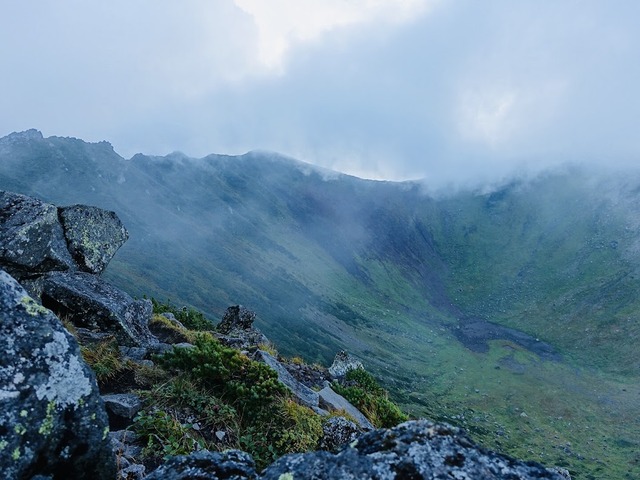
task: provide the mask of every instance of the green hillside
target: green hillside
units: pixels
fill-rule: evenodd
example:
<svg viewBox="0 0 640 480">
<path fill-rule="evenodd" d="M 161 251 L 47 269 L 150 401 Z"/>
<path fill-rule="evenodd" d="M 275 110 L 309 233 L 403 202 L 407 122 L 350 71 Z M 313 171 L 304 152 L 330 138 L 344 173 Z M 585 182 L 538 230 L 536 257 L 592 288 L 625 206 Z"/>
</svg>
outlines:
<svg viewBox="0 0 640 480">
<path fill-rule="evenodd" d="M 489 447 L 524 458 L 567 467 L 579 479 L 640 478 L 640 354 L 639 289 L 640 176 L 567 169 L 526 180 L 517 180 L 489 191 L 465 191 L 433 198 L 417 183 L 374 182 L 327 171 L 269 153 L 251 153 L 236 157 L 213 155 L 196 160 L 177 153 L 164 157 L 135 156 L 125 161 L 107 143 L 89 144 L 80 140 L 42 136 L 32 131 L 0 138 L 0 188 L 33 195 L 58 204 L 88 203 L 117 211 L 132 235 L 108 267 L 105 277 L 136 296 L 148 295 L 198 308 L 217 321 L 228 305 L 241 302 L 259 313 L 258 325 L 283 353 L 327 364 L 342 347 L 362 358 L 408 412 L 460 425 Z"/>
</svg>

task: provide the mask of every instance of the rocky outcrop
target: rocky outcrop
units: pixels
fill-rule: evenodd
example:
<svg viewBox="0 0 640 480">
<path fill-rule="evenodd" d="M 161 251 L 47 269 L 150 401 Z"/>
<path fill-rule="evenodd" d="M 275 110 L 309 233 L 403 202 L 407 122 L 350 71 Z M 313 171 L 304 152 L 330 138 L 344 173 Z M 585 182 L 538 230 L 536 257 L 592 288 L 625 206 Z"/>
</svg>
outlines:
<svg viewBox="0 0 640 480">
<path fill-rule="evenodd" d="M 149 480 L 188 480 L 197 479 L 220 480 L 252 480 L 257 478 L 254 461 L 247 453 L 236 450 L 230 450 L 222 453 L 216 452 L 200 452 L 185 456 L 173 457 L 145 478 Z"/>
<path fill-rule="evenodd" d="M 58 211 L 56 207 L 27 196 L 1 191 L 0 196 L 0 266 L 19 281 L 23 278 L 54 270 L 72 270 L 76 268 L 76 264 L 68 250 L 63 230 L 58 218 Z"/>
<path fill-rule="evenodd" d="M 59 217 L 63 228 L 69 251 L 80 270 L 99 275 L 104 270 L 115 253 L 128 240 L 128 233 L 119 218 L 114 212 L 101 209 L 96 207 L 83 205 L 66 206 L 59 209 Z"/>
<path fill-rule="evenodd" d="M 223 453 L 199 452 L 188 456 L 174 457 L 149 475 L 148 480 L 170 479 L 177 480 L 200 478 L 224 480 L 277 480 L 292 479 L 301 480 L 324 479 L 393 480 L 411 479 L 420 480 L 478 479 L 487 480 L 567 480 L 565 474 L 533 462 L 523 462 L 479 447 L 458 429 L 447 425 L 435 424 L 425 420 L 407 422 L 387 430 L 377 430 L 366 434 L 346 445 L 337 454 L 326 451 L 286 455 L 267 467 L 260 475 L 256 475 L 251 458 L 245 452 L 231 451 Z"/>
<path fill-rule="evenodd" d="M 42 292 L 42 304 L 56 312 L 70 319 L 75 325 L 92 330 L 115 333 L 120 345 L 135 346 L 150 346 L 158 343 L 157 339 L 152 335 L 148 328 L 148 323 L 152 315 L 152 306 L 149 300 L 135 300 L 125 293 L 94 275 L 82 272 L 65 273 L 61 272 L 52 272 L 43 277 Z"/>
<path fill-rule="evenodd" d="M 476 445 L 457 428 L 421 420 L 408 422 L 388 430 L 377 430 L 361 436 L 357 441 L 336 454 L 323 451 L 301 454 L 292 454 L 282 457 L 266 469 L 260 478 L 267 480 L 276 480 L 285 478 L 306 479 L 334 478 L 367 479 L 423 479 L 427 480 L 466 479 L 500 480 L 505 479 L 532 480 L 537 479 L 564 480 L 563 476 L 536 463 L 519 461 L 484 449 Z"/>
<path fill-rule="evenodd" d="M 52 271 L 72 271 L 79 270 L 97 274 L 102 272 L 116 252 L 128 238 L 128 233 L 115 213 L 95 207 L 80 205 L 59 208 L 31 197 L 3 191 L 0 194 L 0 266 L 17 279 L 21 280 Z"/>
<path fill-rule="evenodd" d="M 5 478 L 30 478 L 38 474 L 56 479 L 70 478 L 85 479 L 112 479 L 115 475 L 115 459 L 108 440 L 107 418 L 93 374 L 81 358 L 78 345 L 52 313 L 35 302 L 17 282 L 4 271 L 0 271 L 0 397 L 0 470 Z"/>
<path fill-rule="evenodd" d="M 321 408 L 331 411 L 343 411 L 355 420 L 359 427 L 365 430 L 372 430 L 375 428 L 368 419 L 354 406 L 347 400 L 336 392 L 332 390 L 330 386 L 326 386 L 318 392 L 320 402 L 319 404 Z"/>
<path fill-rule="evenodd" d="M 326 368 L 318 364 L 308 364 L 300 361 L 300 357 L 296 358 L 283 363 L 284 366 L 295 379 L 301 383 L 314 390 L 318 390 L 324 387 L 330 377 Z"/>
<path fill-rule="evenodd" d="M 262 344 L 266 344 L 270 342 L 260 331 L 253 327 L 256 314 L 250 310 L 240 305 L 236 305 L 228 307 L 221 321 L 216 328 L 216 337 L 223 343 L 228 346 L 239 349 L 244 349 L 255 348 Z"/>
<path fill-rule="evenodd" d="M 80 327 L 102 331 L 115 331 L 125 345 L 152 345 L 158 342 L 148 330 L 148 322 L 151 317 L 151 304 L 146 301 L 134 301 L 130 296 L 100 279 L 97 275 L 102 272 L 115 253 L 128 238 L 128 233 L 115 213 L 94 207 L 79 205 L 59 208 L 27 196 L 6 192 L 0 192 L 0 267 L 20 281 L 33 297 L 58 314 L 64 315 Z"/>
<path fill-rule="evenodd" d="M 296 380 L 277 359 L 267 352 L 261 350 L 257 350 L 255 359 L 264 363 L 274 370 L 277 373 L 279 381 L 289 388 L 294 396 L 301 404 L 311 408 L 317 409 L 319 405 L 319 397 L 318 393 L 312 390 Z"/>
<path fill-rule="evenodd" d="M 236 330 L 247 330 L 251 329 L 256 317 L 256 313 L 240 305 L 236 305 L 228 307 L 221 321 L 217 327 L 217 331 L 224 334 L 228 334 Z"/>
<path fill-rule="evenodd" d="M 364 368 L 362 363 L 357 359 L 344 351 L 340 351 L 335 357 L 332 365 L 328 368 L 329 372 L 334 379 L 338 379 L 344 377 L 348 371 L 353 370 L 360 368 Z"/>
<path fill-rule="evenodd" d="M 323 435 L 320 441 L 319 446 L 321 450 L 326 450 L 332 452 L 336 452 L 346 445 L 351 443 L 355 440 L 362 434 L 362 430 L 353 422 L 343 417 L 338 416 L 327 419 L 323 424 Z"/>
</svg>

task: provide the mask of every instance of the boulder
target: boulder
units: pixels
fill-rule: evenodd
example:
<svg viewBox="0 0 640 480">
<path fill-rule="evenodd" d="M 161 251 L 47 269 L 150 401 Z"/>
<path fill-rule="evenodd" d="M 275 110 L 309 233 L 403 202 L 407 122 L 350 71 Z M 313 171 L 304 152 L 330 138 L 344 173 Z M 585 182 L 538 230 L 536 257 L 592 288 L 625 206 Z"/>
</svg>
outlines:
<svg viewBox="0 0 640 480">
<path fill-rule="evenodd" d="M 216 328 L 220 333 L 227 334 L 234 330 L 247 330 L 251 329 L 256 316 L 254 312 L 240 305 L 236 305 L 228 307 L 221 321 Z"/>
<path fill-rule="evenodd" d="M 535 462 L 524 462 L 492 452 L 476 445 L 458 429 L 450 426 L 435 424 L 425 420 L 406 422 L 388 430 L 377 430 L 363 435 L 353 444 L 346 447 L 337 454 L 322 451 L 302 454 L 290 454 L 279 459 L 265 470 L 261 478 L 271 480 L 286 478 L 305 479 L 333 478 L 374 479 L 473 479 L 494 480 L 511 478 L 522 480 L 544 479 L 563 480 L 563 476 Z"/>
<path fill-rule="evenodd" d="M 76 266 L 67 248 L 62 226 L 59 222 L 57 207 L 23 195 L 0 191 L 0 266 L 20 281 L 27 277 L 54 270 L 74 270 Z"/>
<path fill-rule="evenodd" d="M 92 274 L 81 272 L 50 272 L 43 279 L 42 304 L 59 314 L 67 317 L 78 327 L 113 333 L 121 345 L 146 347 L 159 343 L 149 330 L 148 323 L 152 315 L 152 303 L 148 300 L 134 300 L 127 294 Z"/>
<path fill-rule="evenodd" d="M 0 392 L 0 469 L 4 478 L 30 478 L 38 476 L 60 479 L 66 478 L 87 479 L 114 479 L 116 471 L 115 458 L 108 437 L 107 417 L 93 374 L 83 361 L 77 343 L 52 312 L 36 303 L 17 282 L 4 271 L 0 271 Z"/>
<path fill-rule="evenodd" d="M 185 327 L 171 315 L 173 319 L 169 318 L 164 315 L 159 315 L 157 316 L 153 316 L 149 324 L 149 330 L 160 342 L 170 344 L 177 344 L 187 342 L 191 339 L 187 335 Z"/>
<path fill-rule="evenodd" d="M 116 252 L 128 240 L 128 233 L 115 212 L 104 210 L 97 207 L 82 205 L 71 206 L 59 208 L 59 216 L 67 243 L 68 249 L 80 270 L 100 275 Z"/>
<path fill-rule="evenodd" d="M 301 383 L 314 390 L 321 389 L 330 378 L 327 369 L 317 364 L 310 365 L 296 361 L 294 356 L 294 360 L 283 363 L 285 367 L 294 378 Z"/>
<path fill-rule="evenodd" d="M 143 404 L 141 398 L 137 395 L 129 393 L 124 393 L 120 394 L 110 394 L 101 396 L 108 412 L 116 416 L 126 419 L 133 420 L 134 416 L 142 409 Z"/>
<path fill-rule="evenodd" d="M 361 428 L 365 430 L 373 430 L 374 426 L 370 422 L 361 412 L 346 399 L 331 389 L 329 385 L 318 392 L 320 404 L 319 405 L 320 407 L 330 411 L 338 411 L 342 410 L 352 417 Z"/>
<path fill-rule="evenodd" d="M 334 379 L 338 379 L 344 377 L 348 371 L 353 370 L 360 368 L 364 368 L 363 364 L 357 359 L 344 351 L 340 351 L 335 357 L 333 363 L 328 369 L 330 374 Z"/>
<path fill-rule="evenodd" d="M 220 480 L 252 480 L 257 478 L 254 461 L 249 454 L 238 450 L 229 450 L 221 453 L 205 451 L 194 453 L 190 455 L 173 457 L 147 476 L 145 480 L 191 480 L 195 479 Z"/>
<path fill-rule="evenodd" d="M 255 348 L 262 344 L 268 344 L 269 342 L 265 335 L 252 326 L 256 316 L 255 313 L 240 305 L 228 307 L 220 323 L 217 325 L 215 334 L 220 341 L 227 346 L 241 350 Z"/>
<path fill-rule="evenodd" d="M 317 393 L 296 380 L 277 359 L 267 352 L 259 350 L 256 353 L 255 359 L 264 363 L 277 372 L 278 380 L 291 390 L 294 396 L 301 404 L 311 408 L 317 408 L 319 405 L 319 395 Z"/>
<path fill-rule="evenodd" d="M 336 452 L 346 445 L 357 439 L 362 433 L 361 429 L 353 422 L 341 416 L 328 418 L 323 424 L 323 435 L 319 443 L 320 450 L 326 450 L 332 452 Z"/>
</svg>

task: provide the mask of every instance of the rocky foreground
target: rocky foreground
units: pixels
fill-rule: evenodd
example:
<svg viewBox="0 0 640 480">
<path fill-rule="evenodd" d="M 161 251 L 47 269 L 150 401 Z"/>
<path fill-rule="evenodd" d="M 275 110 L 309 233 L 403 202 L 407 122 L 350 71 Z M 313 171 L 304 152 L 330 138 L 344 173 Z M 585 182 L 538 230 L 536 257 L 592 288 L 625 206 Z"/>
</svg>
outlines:
<svg viewBox="0 0 640 480">
<path fill-rule="evenodd" d="M 225 449 L 225 439 L 234 436 L 231 428 L 212 429 L 212 443 L 219 451 L 204 450 L 195 442 L 192 454 L 168 456 L 157 465 L 142 461 L 144 447 L 130 427 L 136 414 L 143 408 L 143 400 L 135 393 L 144 381 L 137 379 L 125 388 L 116 388 L 88 366 L 84 359 L 100 348 L 105 338 L 114 339 L 120 356 L 141 369 L 151 368 L 164 352 L 197 351 L 187 330 L 170 314 L 154 318 L 151 301 L 134 299 L 98 276 L 129 235 L 114 213 L 87 206 L 58 207 L 21 195 L 0 191 L 0 356 L 0 470 L 7 479 L 89 479 L 260 479 L 316 479 L 335 478 L 376 479 L 569 479 L 567 472 L 513 459 L 476 446 L 460 429 L 423 420 L 408 421 L 389 429 L 375 429 L 370 420 L 333 388 L 331 381 L 342 379 L 349 370 L 360 366 L 347 355 L 340 355 L 328 372 L 283 361 L 264 347 L 269 341 L 253 327 L 254 314 L 239 306 L 231 307 L 214 332 L 215 341 L 238 350 L 238 359 L 266 364 L 281 389 L 310 414 L 324 418 L 317 451 L 290 453 L 261 469 L 245 451 Z"/>
</svg>

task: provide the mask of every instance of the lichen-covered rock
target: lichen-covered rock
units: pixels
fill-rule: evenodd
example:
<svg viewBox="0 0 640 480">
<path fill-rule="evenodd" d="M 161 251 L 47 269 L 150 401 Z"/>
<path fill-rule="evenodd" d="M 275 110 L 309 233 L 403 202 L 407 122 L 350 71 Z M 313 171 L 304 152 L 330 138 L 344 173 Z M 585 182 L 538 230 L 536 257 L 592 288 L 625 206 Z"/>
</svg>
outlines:
<svg viewBox="0 0 640 480">
<path fill-rule="evenodd" d="M 17 479 L 30 478 L 40 475 L 56 479 L 113 479 L 115 475 L 115 459 L 108 438 L 107 418 L 93 374 L 82 360 L 77 343 L 52 313 L 35 302 L 17 282 L 4 271 L 0 271 L 0 388 L 0 470 L 4 478 Z"/>
<path fill-rule="evenodd" d="M 254 312 L 240 305 L 236 305 L 228 307 L 220 323 L 218 324 L 217 329 L 220 333 L 227 334 L 233 330 L 246 330 L 251 329 L 256 316 Z"/>
<path fill-rule="evenodd" d="M 347 446 L 337 454 L 322 451 L 303 454 L 286 455 L 267 468 L 261 478 L 268 480 L 291 478 L 298 480 L 332 478 L 365 480 L 420 479 L 429 480 L 472 479 L 495 480 L 511 479 L 518 480 L 564 480 L 561 475 L 537 463 L 520 461 L 487 450 L 477 446 L 457 428 L 435 424 L 424 420 L 403 423 L 389 430 L 377 430 L 363 435 L 351 446 Z"/>
<path fill-rule="evenodd" d="M 285 367 L 294 378 L 308 387 L 314 389 L 314 390 L 323 388 L 330 378 L 327 369 L 318 364 L 313 364 L 311 365 L 299 362 L 295 359 L 282 363 Z"/>
<path fill-rule="evenodd" d="M 311 408 L 317 408 L 319 405 L 319 397 L 318 393 L 312 390 L 296 380 L 278 360 L 267 352 L 261 350 L 257 350 L 255 358 L 256 360 L 264 363 L 274 370 L 275 370 L 278 376 L 278 380 L 290 389 L 295 398 L 297 398 L 301 404 Z"/>
<path fill-rule="evenodd" d="M 115 253 L 128 240 L 128 233 L 115 212 L 104 210 L 97 207 L 82 205 L 71 206 L 59 208 L 59 216 L 68 245 L 68 249 L 80 270 L 91 273 L 99 274 L 104 270 Z"/>
<path fill-rule="evenodd" d="M 113 333 L 117 338 L 119 344 L 130 346 L 151 346 L 159 343 L 149 330 L 148 324 L 152 314 L 152 303 L 147 300 L 133 300 L 129 295 L 94 275 L 82 272 L 65 273 L 61 272 L 50 272 L 43 279 L 42 304 L 56 312 L 67 317 L 77 326 L 94 330 Z"/>
<path fill-rule="evenodd" d="M 227 346 L 241 350 L 244 349 L 254 348 L 262 344 L 268 343 L 268 339 L 260 331 L 253 327 L 253 323 L 256 317 L 255 313 L 240 305 L 228 307 L 220 323 L 217 325 L 215 335 L 221 342 Z"/>
<path fill-rule="evenodd" d="M 117 459 L 117 466 L 118 470 L 116 480 L 140 480 L 145 477 L 146 472 L 146 468 L 141 462 L 143 448 L 140 444 L 140 440 L 137 434 L 129 430 L 110 431 L 109 435 L 114 453 Z"/>
<path fill-rule="evenodd" d="M 207 451 L 199 452 L 186 456 L 177 456 L 170 459 L 165 463 L 146 477 L 147 480 L 194 480 L 198 479 L 207 480 L 252 480 L 257 478 L 254 461 L 249 454 L 236 450 L 231 450 L 224 452 L 211 452 Z"/>
<path fill-rule="evenodd" d="M 337 411 L 342 410 L 352 417 L 363 430 L 372 430 L 375 428 L 363 413 L 362 413 L 346 399 L 331 389 L 329 385 L 318 392 L 320 404 L 319 405 L 320 407 L 330 411 Z"/>
<path fill-rule="evenodd" d="M 72 270 L 76 268 L 75 264 L 68 250 L 62 228 L 58 218 L 58 211 L 56 207 L 33 198 L 18 194 L 0 191 L 0 266 L 10 274 L 20 280 L 32 275 L 53 270 Z"/>
<path fill-rule="evenodd" d="M 328 369 L 331 376 L 336 379 L 344 377 L 348 371 L 353 370 L 360 368 L 364 368 L 362 363 L 357 359 L 344 351 L 340 351 L 335 357 L 333 363 Z"/>
<path fill-rule="evenodd" d="M 353 422 L 340 416 L 330 418 L 323 423 L 323 435 L 319 443 L 320 449 L 332 452 L 336 452 L 346 445 L 351 443 L 355 440 L 362 434 L 362 430 Z"/>
</svg>

